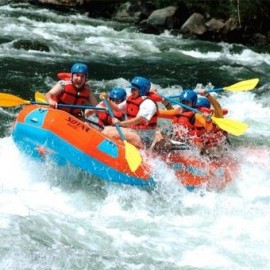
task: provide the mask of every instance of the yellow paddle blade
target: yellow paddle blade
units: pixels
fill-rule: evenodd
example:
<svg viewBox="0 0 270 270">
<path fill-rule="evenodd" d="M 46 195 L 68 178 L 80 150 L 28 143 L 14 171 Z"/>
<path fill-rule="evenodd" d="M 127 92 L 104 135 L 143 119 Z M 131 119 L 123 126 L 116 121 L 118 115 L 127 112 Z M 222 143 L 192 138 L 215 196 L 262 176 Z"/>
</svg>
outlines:
<svg viewBox="0 0 270 270">
<path fill-rule="evenodd" d="M 45 96 L 45 95 L 39 92 L 36 92 L 35 95 L 35 101 L 38 102 L 43 103 L 47 103 Z"/>
<path fill-rule="evenodd" d="M 134 172 L 137 170 L 140 165 L 142 161 L 142 158 L 138 150 L 135 146 L 131 144 L 126 141 L 124 141 L 125 147 L 125 156 L 131 171 Z"/>
<path fill-rule="evenodd" d="M 251 90 L 255 88 L 259 81 L 259 79 L 258 78 L 252 79 L 244 81 L 239 82 L 227 87 L 222 88 L 225 90 L 237 92 L 243 91 L 247 91 Z"/>
<path fill-rule="evenodd" d="M 30 104 L 30 101 L 28 101 L 14 95 L 4 93 L 0 93 L 0 107 L 10 107 L 23 105 Z"/>
<path fill-rule="evenodd" d="M 219 127 L 225 131 L 236 136 L 239 136 L 245 133 L 245 132 L 248 128 L 248 126 L 247 124 L 236 120 L 225 118 L 221 118 L 211 117 L 212 121 Z"/>
</svg>

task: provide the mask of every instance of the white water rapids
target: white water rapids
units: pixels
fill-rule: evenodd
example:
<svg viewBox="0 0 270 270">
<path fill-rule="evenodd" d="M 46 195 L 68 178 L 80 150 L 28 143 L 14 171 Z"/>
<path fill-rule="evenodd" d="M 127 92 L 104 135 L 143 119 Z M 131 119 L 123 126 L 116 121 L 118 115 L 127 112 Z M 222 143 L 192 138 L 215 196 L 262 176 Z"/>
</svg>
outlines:
<svg viewBox="0 0 270 270">
<path fill-rule="evenodd" d="M 228 117 L 248 123 L 250 129 L 242 137 L 232 137 L 232 151 L 239 163 L 239 172 L 233 182 L 221 191 L 198 190 L 191 193 L 178 184 L 173 172 L 156 163 L 155 177 L 158 184 L 156 190 L 149 192 L 134 187 L 105 183 L 71 167 L 60 168 L 49 162 L 39 163 L 26 156 L 17 149 L 10 135 L 10 128 L 19 109 L 0 109 L 1 128 L 0 149 L 0 234 L 1 238 L 0 255 L 0 269 L 8 270 L 13 269 L 118 269 L 167 269 L 203 269 L 230 269 L 245 270 L 270 269 L 270 217 L 269 213 L 270 195 L 270 153 L 269 94 L 270 54 L 239 45 L 219 44 L 188 40 L 165 33 L 159 36 L 138 33 L 131 27 L 126 27 L 116 23 L 93 20 L 78 14 L 66 15 L 22 5 L 0 6 L 0 59 L 1 91 L 28 98 L 37 90 L 47 91 L 55 81 L 57 72 L 66 71 L 75 60 L 83 59 L 89 64 L 91 83 L 96 92 L 115 86 L 127 86 L 130 78 L 142 72 L 150 78 L 162 94 L 175 94 L 181 88 L 195 87 L 197 83 L 214 83 L 216 87 L 229 85 L 235 82 L 258 77 L 261 83 L 254 91 L 235 93 L 223 93 L 217 97 L 221 104 L 229 110 Z M 22 39 L 37 40 L 49 45 L 49 52 L 13 48 L 14 42 Z"/>
</svg>

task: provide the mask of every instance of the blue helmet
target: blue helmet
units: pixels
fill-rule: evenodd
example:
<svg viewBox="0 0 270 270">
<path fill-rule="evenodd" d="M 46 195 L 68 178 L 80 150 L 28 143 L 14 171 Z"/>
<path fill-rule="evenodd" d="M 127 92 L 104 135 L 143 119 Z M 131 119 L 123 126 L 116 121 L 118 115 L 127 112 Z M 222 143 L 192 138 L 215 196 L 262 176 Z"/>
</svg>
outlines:
<svg viewBox="0 0 270 270">
<path fill-rule="evenodd" d="M 72 64 L 74 65 L 72 66 L 70 71 L 72 75 L 75 73 L 81 73 L 86 75 L 87 78 L 88 76 L 88 69 L 87 65 L 86 65 L 82 63 L 74 63 L 76 64 Z"/>
<path fill-rule="evenodd" d="M 180 102 L 187 101 L 192 102 L 192 107 L 195 107 L 197 102 L 197 93 L 192 90 L 183 90 L 180 95 Z"/>
<path fill-rule="evenodd" d="M 113 99 L 117 99 L 123 101 L 126 99 L 126 94 L 127 96 L 125 89 L 119 87 L 115 87 L 111 89 L 109 93 L 109 98 Z"/>
<path fill-rule="evenodd" d="M 143 77 L 137 76 L 139 77 L 134 77 L 131 81 L 131 86 L 135 87 L 139 89 L 139 94 L 140 96 L 144 96 L 148 95 L 149 92 L 151 87 L 151 82 L 147 79 Z"/>
<path fill-rule="evenodd" d="M 206 97 L 199 97 L 196 104 L 196 107 L 204 107 L 210 109 L 211 105 L 209 101 Z"/>
</svg>

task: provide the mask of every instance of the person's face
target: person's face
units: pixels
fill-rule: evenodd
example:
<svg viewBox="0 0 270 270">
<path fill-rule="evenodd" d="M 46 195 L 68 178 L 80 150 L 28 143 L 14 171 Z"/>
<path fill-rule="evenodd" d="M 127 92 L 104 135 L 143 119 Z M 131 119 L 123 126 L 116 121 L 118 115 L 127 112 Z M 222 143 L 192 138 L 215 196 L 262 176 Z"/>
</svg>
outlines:
<svg viewBox="0 0 270 270">
<path fill-rule="evenodd" d="M 110 98 L 110 100 L 117 104 L 119 104 L 123 101 L 120 99 L 119 99 Z"/>
<path fill-rule="evenodd" d="M 74 87 L 79 89 L 83 87 L 86 81 L 86 75 L 82 73 L 74 73 L 72 77 L 72 82 L 74 86 Z"/>
<path fill-rule="evenodd" d="M 190 107 L 192 107 L 192 101 L 184 100 L 182 100 L 181 103 Z M 186 108 L 183 109 L 186 110 Z"/>
<path fill-rule="evenodd" d="M 139 95 L 139 89 L 133 86 L 132 85 L 131 91 L 131 95 L 133 98 L 137 98 Z"/>
</svg>

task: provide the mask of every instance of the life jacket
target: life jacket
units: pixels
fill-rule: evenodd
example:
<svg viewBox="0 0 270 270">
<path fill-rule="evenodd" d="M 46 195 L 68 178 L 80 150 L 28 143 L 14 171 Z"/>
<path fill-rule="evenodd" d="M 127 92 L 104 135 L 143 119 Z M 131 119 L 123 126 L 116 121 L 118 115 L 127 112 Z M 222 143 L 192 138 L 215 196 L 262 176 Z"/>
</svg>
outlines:
<svg viewBox="0 0 270 270">
<path fill-rule="evenodd" d="M 79 91 L 76 90 L 71 81 L 65 81 L 64 87 L 64 91 L 57 97 L 55 98 L 58 103 L 73 105 L 84 105 L 89 104 L 89 99 L 90 91 L 89 87 L 85 86 Z M 68 112 L 75 116 L 80 116 L 81 109 L 77 108 L 70 108 L 66 107 L 64 108 L 59 106 L 60 109 Z"/>
<path fill-rule="evenodd" d="M 193 124 L 195 124 L 195 112 L 189 111 L 185 111 L 181 113 L 174 116 L 172 120 L 173 124 L 177 124 L 184 127 L 188 129 L 188 135 L 193 137 L 194 136 L 199 136 L 205 132 L 205 128 L 203 126 L 201 127 L 197 127 Z"/>
<path fill-rule="evenodd" d="M 204 135 L 209 133 L 202 124 L 202 126 L 196 126 L 194 125 L 196 120 L 195 113 L 196 112 L 189 111 L 185 111 L 179 114 L 178 114 L 173 117 L 172 122 L 176 125 L 174 137 L 175 139 L 191 145 L 199 147 L 203 147 L 206 143 L 206 139 L 205 139 Z"/>
<path fill-rule="evenodd" d="M 155 92 L 154 91 L 150 91 L 148 95 L 148 97 L 152 100 L 156 102 L 162 102 L 163 100 L 163 98 Z"/>
<path fill-rule="evenodd" d="M 98 118 L 98 122 L 100 125 L 107 126 L 112 125 L 112 119 L 109 113 L 105 111 L 98 111 L 96 114 Z M 125 119 L 125 113 L 121 111 L 113 111 L 114 117 L 122 121 Z M 104 108 L 106 107 L 104 103 L 101 103 L 101 104 Z"/>
<path fill-rule="evenodd" d="M 204 132 L 201 136 L 202 141 L 205 146 L 210 147 L 219 145 L 225 142 L 227 138 L 228 134 L 227 132 L 221 129 L 215 124 L 213 122 L 213 130 L 212 128 L 211 132 Z M 202 112 L 204 113 L 213 114 L 215 110 L 204 107 L 199 107 L 198 109 Z M 225 116 L 228 112 L 228 110 L 226 109 L 222 109 L 223 116 L 224 114 Z"/>
<path fill-rule="evenodd" d="M 157 127 L 158 117 L 158 107 L 155 101 L 150 98 L 152 97 L 142 97 L 140 96 L 134 99 L 132 96 L 129 96 L 126 101 L 127 107 L 126 105 L 127 117 L 129 119 L 131 119 L 136 117 L 139 111 L 140 106 L 143 101 L 147 99 L 151 99 L 155 104 L 157 108 L 156 112 L 150 120 L 148 121 L 143 120 L 142 122 L 138 124 L 131 127 L 133 129 L 154 129 Z"/>
<path fill-rule="evenodd" d="M 58 79 L 63 80 L 71 80 L 71 73 L 61 72 L 57 74 Z"/>
</svg>

